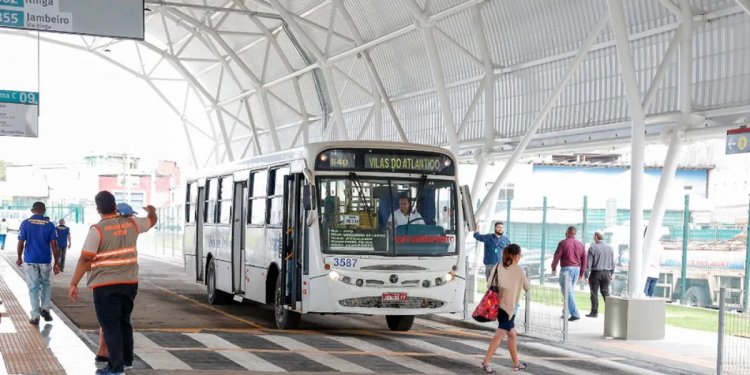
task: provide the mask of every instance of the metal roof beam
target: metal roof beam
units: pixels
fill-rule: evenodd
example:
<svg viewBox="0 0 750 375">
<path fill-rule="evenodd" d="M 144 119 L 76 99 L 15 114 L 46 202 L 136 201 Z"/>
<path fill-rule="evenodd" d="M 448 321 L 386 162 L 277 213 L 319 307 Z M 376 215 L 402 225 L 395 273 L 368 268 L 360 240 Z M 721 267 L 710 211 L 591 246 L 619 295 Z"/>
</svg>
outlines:
<svg viewBox="0 0 750 375">
<path fill-rule="evenodd" d="M 452 152 L 458 155 L 458 139 L 455 122 L 453 116 L 453 110 L 447 89 L 445 75 L 435 37 L 435 26 L 430 22 L 428 22 L 428 18 L 418 4 L 415 0 L 403 2 L 409 8 L 417 22 L 422 33 L 428 60 L 431 70 L 437 94 L 440 110 L 446 130 L 448 143 Z"/>
<path fill-rule="evenodd" d="M 242 9 L 221 7 L 205 5 L 187 3 L 156 0 L 145 0 L 145 4 L 150 5 L 155 5 L 164 7 L 183 8 L 196 9 L 206 11 L 224 13 L 232 13 L 255 16 L 263 18 L 276 19 L 281 19 L 279 15 L 271 13 L 253 11 Z"/>
<path fill-rule="evenodd" d="M 486 197 L 490 197 L 490 199 L 484 199 L 476 212 L 477 216 L 484 214 L 495 201 L 491 197 L 497 196 L 500 187 L 507 177 L 515 164 L 521 156 L 543 122 L 544 122 L 554 106 L 558 102 L 563 90 L 574 76 L 592 46 L 608 22 L 608 18 L 605 13 L 600 19 L 587 38 L 576 56 L 571 63 L 560 81 L 548 98 L 543 107 L 537 115 L 521 141 L 516 147 L 513 154 L 493 184 Z"/>
<path fill-rule="evenodd" d="M 750 15 L 750 0 L 735 0 L 740 7 L 746 12 Z"/>
<path fill-rule="evenodd" d="M 362 52 L 370 79 L 375 86 L 380 100 L 384 103 L 402 142 L 409 142 L 407 137 L 400 120 L 397 115 L 380 76 L 368 51 L 364 50 Z M 335 0 L 340 6 L 340 10 L 345 23 L 354 37 L 357 46 L 364 44 L 364 40 L 353 19 L 350 13 L 342 0 Z"/>
</svg>

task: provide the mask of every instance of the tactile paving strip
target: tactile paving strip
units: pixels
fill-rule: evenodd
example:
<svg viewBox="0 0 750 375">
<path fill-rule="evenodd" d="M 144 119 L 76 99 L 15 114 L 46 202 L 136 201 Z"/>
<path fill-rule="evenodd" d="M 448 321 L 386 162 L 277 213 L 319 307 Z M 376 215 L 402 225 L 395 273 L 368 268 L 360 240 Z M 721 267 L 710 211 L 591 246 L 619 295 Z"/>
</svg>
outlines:
<svg viewBox="0 0 750 375">
<path fill-rule="evenodd" d="M 45 341 L 39 331 L 39 327 L 32 325 L 28 322 L 29 318 L 11 292 L 4 280 L 0 277 L 0 298 L 6 310 L 1 319 L 11 319 L 16 329 L 16 333 L 0 333 L 0 351 L 5 363 L 6 369 L 0 369 L 0 373 L 6 370 L 8 374 L 65 374 L 64 370 L 51 351 L 46 345 Z M 40 324 L 44 324 L 43 319 Z"/>
</svg>

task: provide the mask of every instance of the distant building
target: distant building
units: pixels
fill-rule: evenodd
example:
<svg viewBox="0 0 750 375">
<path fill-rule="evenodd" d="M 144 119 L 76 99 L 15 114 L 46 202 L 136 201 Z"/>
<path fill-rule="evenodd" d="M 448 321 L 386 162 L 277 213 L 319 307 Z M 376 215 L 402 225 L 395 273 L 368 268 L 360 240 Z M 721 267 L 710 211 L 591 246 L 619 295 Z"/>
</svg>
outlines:
<svg viewBox="0 0 750 375">
<path fill-rule="evenodd" d="M 6 167 L 6 181 L 0 184 L 0 199 L 5 207 L 29 207 L 35 201 L 40 200 L 60 205 L 73 204 L 93 205 L 93 197 L 100 190 L 110 190 L 119 202 L 127 202 L 137 209 L 148 204 L 160 207 L 181 203 L 183 190 L 179 165 L 172 161 L 148 161 L 125 154 L 88 155 L 80 163 L 36 165 L 14 165 Z"/>
</svg>

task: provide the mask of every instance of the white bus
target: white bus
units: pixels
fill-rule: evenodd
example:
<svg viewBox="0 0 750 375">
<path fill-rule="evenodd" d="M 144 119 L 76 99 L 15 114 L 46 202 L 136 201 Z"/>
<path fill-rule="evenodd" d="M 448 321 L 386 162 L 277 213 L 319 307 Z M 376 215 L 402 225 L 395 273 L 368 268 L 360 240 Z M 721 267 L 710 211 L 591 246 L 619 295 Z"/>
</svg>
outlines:
<svg viewBox="0 0 750 375">
<path fill-rule="evenodd" d="M 465 284 L 464 217 L 470 230 L 475 227 L 468 188 L 458 186 L 455 158 L 443 148 L 401 143 L 369 142 L 333 142 L 316 144 L 257 157 L 210 170 L 187 182 L 186 225 L 184 241 L 185 266 L 187 273 L 206 286 L 209 303 L 216 304 L 247 299 L 274 305 L 276 325 L 281 329 L 293 329 L 299 324 L 301 313 L 385 315 L 389 329 L 406 331 L 411 328 L 415 315 L 462 311 Z M 403 204 L 406 215 L 395 217 Z"/>
</svg>

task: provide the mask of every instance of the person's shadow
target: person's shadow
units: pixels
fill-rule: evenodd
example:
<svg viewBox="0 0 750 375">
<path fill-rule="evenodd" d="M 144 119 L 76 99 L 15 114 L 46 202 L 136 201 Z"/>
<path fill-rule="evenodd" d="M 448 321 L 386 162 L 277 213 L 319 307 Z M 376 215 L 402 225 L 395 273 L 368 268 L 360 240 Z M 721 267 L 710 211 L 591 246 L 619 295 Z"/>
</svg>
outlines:
<svg viewBox="0 0 750 375">
<path fill-rule="evenodd" d="M 50 343 L 51 339 L 51 338 L 50 334 L 53 327 L 53 325 L 49 323 L 45 324 L 41 332 L 40 332 L 42 336 L 44 339 L 46 345 L 48 348 Z"/>
</svg>

